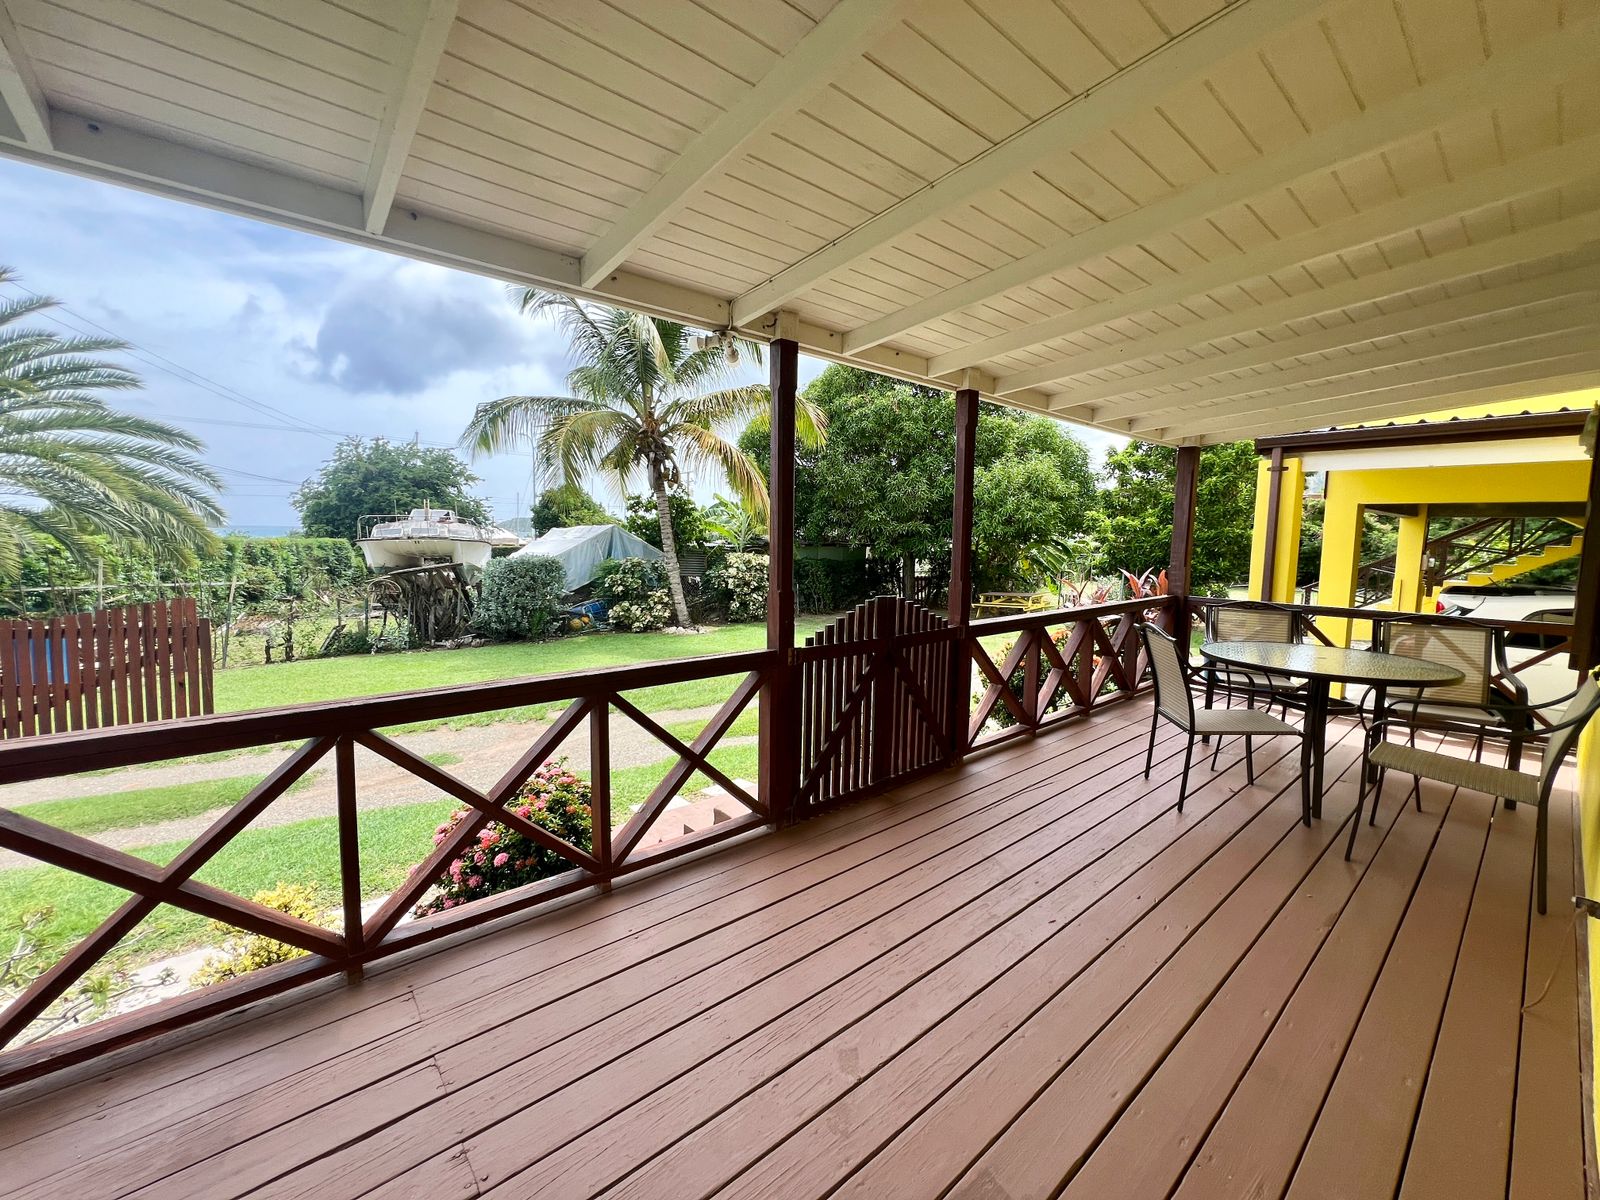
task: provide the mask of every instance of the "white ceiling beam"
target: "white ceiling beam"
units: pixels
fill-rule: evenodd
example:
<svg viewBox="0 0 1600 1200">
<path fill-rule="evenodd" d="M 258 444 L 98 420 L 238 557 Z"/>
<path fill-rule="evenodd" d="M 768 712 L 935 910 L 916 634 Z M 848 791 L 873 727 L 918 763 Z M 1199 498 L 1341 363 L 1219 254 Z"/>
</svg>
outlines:
<svg viewBox="0 0 1600 1200">
<path fill-rule="evenodd" d="M 1376 106 L 1357 117 L 1305 137 L 1276 154 L 1268 155 L 1058 242 L 859 327 L 845 336 L 846 351 L 855 353 L 934 320 L 971 307 L 1042 278 L 1081 266 L 1119 247 L 1131 246 L 1268 191 L 1280 190 L 1313 171 L 1327 171 L 1378 152 L 1460 116 L 1463 112 L 1489 108 L 1525 93 L 1529 77 L 1560 78 L 1575 71 L 1591 69 L 1600 52 L 1600 16 L 1565 27 L 1472 69 L 1463 70 Z"/>
<path fill-rule="evenodd" d="M 735 324 L 745 324 L 810 289 L 814 284 L 923 223 L 1005 183 L 1010 178 L 1136 112 L 1144 111 L 1162 94 L 1214 72 L 1226 59 L 1327 6 L 1325 0 L 1239 0 L 1000 142 L 738 297 L 732 306 Z M 928 85 L 937 90 L 938 80 L 930 80 Z"/>
<path fill-rule="evenodd" d="M 1600 212 L 1586 212 L 1498 238 L 1440 253 L 1430 258 L 1214 318 L 1210 318 L 1078 356 L 996 378 L 994 391 L 1003 395 L 1012 388 L 1035 388 L 1045 383 L 1151 356 L 1203 345 L 1219 339 L 1276 327 L 1292 321 L 1320 316 L 1357 305 L 1563 253 L 1600 239 Z M 1057 394 L 1057 408 L 1065 410 L 1075 402 L 1072 392 Z"/>
<path fill-rule="evenodd" d="M 1070 394 L 1075 411 L 1098 418 L 1120 418 L 1141 410 L 1140 400 L 1101 405 L 1103 402 L 1161 387 L 1192 382 L 1316 354 L 1357 346 L 1371 341 L 1418 332 L 1436 326 L 1489 317 L 1532 305 L 1600 293 L 1600 265 L 1573 269 L 1414 306 L 1239 350 L 1226 352 L 1107 381 L 1090 380 L 1082 386 L 1074 386 Z"/>
<path fill-rule="evenodd" d="M 699 188 L 752 142 L 789 118 L 828 84 L 841 65 L 857 59 L 902 16 L 912 0 L 841 0 L 733 106 L 723 112 L 676 158 L 658 180 L 588 249 L 583 258 L 581 280 L 584 287 L 596 287 L 688 202 Z"/>
<path fill-rule="evenodd" d="M 1201 407 L 1238 400 L 1241 411 L 1263 401 L 1241 400 L 1303 384 L 1337 380 L 1374 370 L 1402 366 L 1600 326 L 1600 305 L 1590 303 L 1491 324 L 1478 323 L 1466 329 L 1302 365 L 1278 371 L 1228 379 L 1163 396 L 1096 410 L 1097 420 L 1131 419 L 1131 430 L 1165 427 L 1177 419 L 1176 414 L 1200 412 Z"/>
<path fill-rule="evenodd" d="M 1166 277 L 1150 285 L 1035 322 L 934 358 L 935 371 L 944 373 L 1099 326 L 1129 316 L 1162 308 L 1227 286 L 1297 268 L 1305 262 L 1365 246 L 1404 231 L 1553 188 L 1593 172 L 1600 150 L 1600 133 L 1534 152 L 1510 163 L 1383 204 L 1241 254 L 1215 260 L 1191 271 Z"/>
<path fill-rule="evenodd" d="M 366 232 L 376 234 L 384 230 L 425 104 L 433 84 L 458 7 L 457 0 L 417 0 L 411 5 L 414 15 L 410 55 L 395 66 L 395 77 L 385 104 L 363 184 L 363 222 Z"/>
<path fill-rule="evenodd" d="M 1432 382 L 1397 390 L 1382 401 L 1328 412 L 1325 416 L 1289 421 L 1269 415 L 1259 420 L 1241 421 L 1224 431 L 1202 435 L 1197 439 L 1208 443 L 1225 442 L 1343 424 L 1367 423 L 1417 416 L 1426 413 L 1549 396 L 1600 386 L 1600 356 L 1584 354 L 1525 367 L 1503 368 L 1466 381 Z"/>
<path fill-rule="evenodd" d="M 39 149 L 49 149 L 51 145 L 49 108 L 35 71 L 21 43 L 19 32 L 9 13 L 5 0 L 0 0 L 0 106 L 7 110 L 19 133 L 22 142 Z"/>
<path fill-rule="evenodd" d="M 1260 395 L 1245 401 L 1227 402 L 1174 415 L 1165 427 L 1189 435 L 1213 432 L 1231 432 L 1241 420 L 1276 418 L 1324 423 L 1344 409 L 1368 402 L 1358 397 L 1372 397 L 1371 404 L 1386 403 L 1386 393 L 1413 386 L 1443 382 L 1502 369 L 1569 358 L 1574 355 L 1600 356 L 1600 346 L 1591 332 L 1579 330 L 1544 339 L 1487 347 L 1481 350 L 1367 375 L 1335 380 L 1326 384 L 1282 393 Z M 1138 436 L 1138 430 L 1128 429 L 1130 436 Z"/>
</svg>

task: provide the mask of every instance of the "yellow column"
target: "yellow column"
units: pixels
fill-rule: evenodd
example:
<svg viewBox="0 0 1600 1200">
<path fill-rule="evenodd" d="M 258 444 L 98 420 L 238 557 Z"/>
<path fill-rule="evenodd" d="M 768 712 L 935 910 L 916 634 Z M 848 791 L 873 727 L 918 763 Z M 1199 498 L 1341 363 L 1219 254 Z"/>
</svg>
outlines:
<svg viewBox="0 0 1600 1200">
<path fill-rule="evenodd" d="M 1425 590 L 1424 577 L 1424 557 L 1427 539 L 1428 507 L 1421 504 L 1418 516 L 1401 517 L 1399 522 L 1394 582 L 1391 606 L 1395 611 L 1418 612 L 1422 610 Z"/>
<path fill-rule="evenodd" d="M 1330 471 L 1327 478 L 1318 602 L 1324 606 L 1351 607 L 1354 601 L 1356 568 L 1359 560 L 1362 508 L 1352 486 L 1350 473 Z M 1348 645 L 1351 634 L 1351 622 L 1344 618 L 1321 618 L 1318 623 L 1336 644 Z"/>
</svg>

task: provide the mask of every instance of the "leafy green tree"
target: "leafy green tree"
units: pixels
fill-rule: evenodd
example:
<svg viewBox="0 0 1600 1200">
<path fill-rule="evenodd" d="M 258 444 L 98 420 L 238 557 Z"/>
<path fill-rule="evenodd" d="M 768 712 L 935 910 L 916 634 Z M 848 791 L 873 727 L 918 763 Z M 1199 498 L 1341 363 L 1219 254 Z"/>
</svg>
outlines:
<svg viewBox="0 0 1600 1200">
<path fill-rule="evenodd" d="M 948 393 L 907 385 L 855 368 L 830 366 L 808 387 L 805 397 L 827 414 L 829 436 L 825 446 L 799 455 L 796 485 L 796 526 L 806 541 L 864 547 L 878 560 L 899 561 L 908 580 L 918 560 L 939 564 L 949 561 L 954 480 L 954 398 Z M 980 408 L 975 449 L 974 513 L 975 583 L 980 590 L 1002 588 L 1018 581 L 1031 549 L 1082 530 L 1096 492 L 1087 449 L 1060 423 L 986 403 Z M 754 422 L 740 444 L 765 468 L 768 459 L 766 422 Z"/>
<path fill-rule="evenodd" d="M 1091 531 L 1102 546 L 1097 570 L 1107 573 L 1125 569 L 1138 574 L 1170 563 L 1176 451 L 1173 447 L 1137 441 L 1107 457 L 1104 487 Z M 1248 578 L 1254 511 L 1257 459 L 1252 443 L 1240 442 L 1205 447 L 1200 455 L 1191 586 L 1198 590 L 1234 584 Z"/>
<path fill-rule="evenodd" d="M 703 514 L 691 498 L 680 491 L 674 490 L 668 497 L 673 542 L 680 552 L 698 550 L 704 547 L 707 535 Z M 650 496 L 634 496 L 626 497 L 627 517 L 623 525 L 631 533 L 659 549 L 662 549 L 662 532 L 656 499 Z"/>
<path fill-rule="evenodd" d="M 767 497 L 764 479 L 750 458 L 722 433 L 769 409 L 766 387 L 732 383 L 729 347 L 759 358 L 759 347 L 746 341 L 698 346 L 683 325 L 534 289 L 517 291 L 520 310 L 534 317 L 552 313 L 561 323 L 577 365 L 567 375 L 568 396 L 508 396 L 480 405 L 461 438 L 475 453 L 492 453 L 532 440 L 548 460 L 560 465 L 565 481 L 576 484 L 588 471 L 608 474 L 623 486 L 641 475 L 655 503 L 673 610 L 680 626 L 690 625 L 668 495 L 684 488 L 683 467 L 716 470 L 743 496 L 764 509 Z M 799 434 L 807 441 L 821 441 L 823 422 L 810 406 L 801 406 Z"/>
<path fill-rule="evenodd" d="M 218 475 L 198 459 L 204 444 L 183 429 L 111 408 L 97 393 L 141 388 L 138 376 L 106 360 L 105 355 L 126 347 L 114 338 L 67 337 L 23 322 L 56 306 L 57 300 L 28 296 L 0 302 L 0 580 L 17 581 L 26 555 L 50 540 L 79 561 L 90 557 L 89 534 L 141 543 L 161 560 L 188 563 L 215 543 L 211 527 L 224 518 L 216 497 L 221 485 Z M 12 272 L 0 267 L 0 283 L 15 281 Z"/>
<path fill-rule="evenodd" d="M 542 493 L 530 514 L 535 533 L 541 535 L 552 529 L 587 525 L 614 524 L 617 520 L 588 494 L 575 484 L 563 483 Z"/>
<path fill-rule="evenodd" d="M 351 438 L 343 440 L 315 477 L 302 483 L 291 499 L 301 517 L 304 534 L 313 537 L 334 537 L 356 540 L 359 517 L 372 514 L 403 513 L 422 506 L 452 510 L 463 520 L 485 524 L 490 518 L 485 504 L 468 490 L 481 481 L 456 454 L 446 449 L 425 447 L 378 437 L 370 440 Z"/>
</svg>

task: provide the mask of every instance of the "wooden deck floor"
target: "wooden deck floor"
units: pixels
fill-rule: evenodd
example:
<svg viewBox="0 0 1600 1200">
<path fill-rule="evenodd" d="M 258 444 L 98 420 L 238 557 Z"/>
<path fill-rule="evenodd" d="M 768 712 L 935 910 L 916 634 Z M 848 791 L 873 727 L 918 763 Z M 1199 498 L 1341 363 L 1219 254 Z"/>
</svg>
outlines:
<svg viewBox="0 0 1600 1200">
<path fill-rule="evenodd" d="M 1585 1194 L 1570 810 L 1554 813 L 1551 915 L 1530 909 L 1533 811 L 1494 812 L 1485 796 L 1426 787 L 1421 811 L 1400 804 L 1399 783 L 1348 865 L 1341 836 L 1354 804 L 1354 731 L 1330 753 L 1326 819 L 1302 828 L 1289 743 L 1268 744 L 1254 788 L 1227 749 L 1217 774 L 1201 769 L 1183 815 L 1173 809 L 1180 742 L 1163 740 L 1152 780 L 1140 779 L 1147 707 L 1114 709 L 873 802 L 387 969 L 356 988 L 334 987 L 106 1066 L 0 1098 L 0 1193 L 8 1197 L 106 1196 L 729 1197 L 1404 1197 L 1556 1199 Z M 1547 999 L 1521 1014 L 1555 969 Z"/>
</svg>

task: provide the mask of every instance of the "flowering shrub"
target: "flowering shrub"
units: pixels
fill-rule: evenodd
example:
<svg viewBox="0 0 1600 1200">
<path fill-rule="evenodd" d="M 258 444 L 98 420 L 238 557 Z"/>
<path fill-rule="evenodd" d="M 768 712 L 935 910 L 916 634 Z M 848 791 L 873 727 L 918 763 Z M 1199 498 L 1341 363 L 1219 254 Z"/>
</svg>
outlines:
<svg viewBox="0 0 1600 1200">
<path fill-rule="evenodd" d="M 1002 700 L 994 706 L 990 718 L 998 727 L 1005 728 L 1016 724 L 1016 718 Z M 1024 700 L 1025 669 L 1020 665 L 1013 672 L 1008 681 L 1010 692 L 1020 700 Z M 1070 702 L 1070 695 L 1063 688 L 1058 690 L 1046 707 L 1046 712 L 1055 712 Z M 1071 629 L 1064 628 L 1051 632 L 1051 640 L 1058 650 L 1063 648 Z M 997 665 L 1002 664 L 1011 653 L 1016 643 L 1010 642 L 1003 645 L 995 659 Z M 1043 667 L 1045 674 L 1050 668 L 1046 662 Z"/>
<path fill-rule="evenodd" d="M 293 959 L 308 954 L 306 950 L 260 934 L 242 932 L 224 923 L 214 922 L 214 927 L 225 935 L 218 954 L 209 955 L 189 978 L 193 986 L 204 986 L 234 978 L 256 969 Z M 255 902 L 309 923 L 317 923 L 322 911 L 315 892 L 306 886 L 294 884 L 280 884 L 274 888 L 257 893 L 253 898 Z"/>
<path fill-rule="evenodd" d="M 559 617 L 566 588 L 564 568 L 559 560 L 548 556 L 524 555 L 491 560 L 484 569 L 482 594 L 475 609 L 474 624 L 494 636 L 505 638 L 544 637 Z"/>
<path fill-rule="evenodd" d="M 433 895 L 416 909 L 417 917 L 439 912 L 570 870 L 574 863 L 530 840 L 524 834 L 499 823 L 490 823 L 462 849 L 437 882 Z M 592 842 L 591 796 L 589 785 L 567 769 L 565 759 L 542 763 L 508 807 L 519 816 L 587 852 Z M 462 807 L 436 829 L 434 845 L 451 840 L 462 823 L 470 820 L 478 810 Z"/>
<path fill-rule="evenodd" d="M 730 621 L 750 621 L 764 619 L 766 615 L 769 559 L 765 554 L 734 552 L 726 555 L 723 560 L 708 571 L 706 579 L 706 591 L 725 611 Z"/>
<path fill-rule="evenodd" d="M 638 558 L 625 558 L 603 566 L 601 576 L 595 586 L 595 593 L 609 603 L 608 618 L 613 626 L 630 632 L 643 632 L 662 628 L 671 621 L 674 614 L 662 564 Z"/>
</svg>

